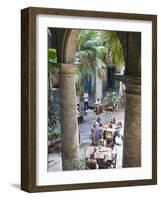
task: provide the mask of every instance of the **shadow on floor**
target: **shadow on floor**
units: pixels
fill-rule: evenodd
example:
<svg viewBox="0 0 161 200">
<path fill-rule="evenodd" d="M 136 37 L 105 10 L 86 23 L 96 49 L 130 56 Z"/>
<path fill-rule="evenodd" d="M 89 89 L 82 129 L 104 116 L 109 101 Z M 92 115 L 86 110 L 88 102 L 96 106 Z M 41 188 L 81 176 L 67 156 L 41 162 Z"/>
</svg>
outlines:
<svg viewBox="0 0 161 200">
<path fill-rule="evenodd" d="M 10 183 L 11 186 L 17 189 L 21 189 L 20 184 L 16 183 Z"/>
</svg>

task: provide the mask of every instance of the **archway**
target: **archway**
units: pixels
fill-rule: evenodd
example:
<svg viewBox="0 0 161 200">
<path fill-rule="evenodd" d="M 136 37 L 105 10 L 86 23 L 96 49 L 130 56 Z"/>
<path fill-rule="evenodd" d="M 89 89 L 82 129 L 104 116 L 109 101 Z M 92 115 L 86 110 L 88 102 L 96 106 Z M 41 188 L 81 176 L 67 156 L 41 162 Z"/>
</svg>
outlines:
<svg viewBox="0 0 161 200">
<path fill-rule="evenodd" d="M 141 63 L 140 59 L 141 55 L 141 37 L 140 33 L 130 32 L 116 32 L 119 38 L 123 48 L 126 66 L 125 64 L 125 70 L 124 77 L 126 88 L 126 100 L 125 119 L 124 140 L 123 167 L 141 167 L 141 77 L 140 79 L 141 73 Z M 68 70 L 71 76 L 71 72 L 75 59 L 76 45 L 79 32 L 78 30 L 66 29 L 62 35 L 61 41 L 58 49 L 60 57 L 59 60 L 60 63 L 64 63 L 62 65 L 65 71 L 63 72 L 65 77 L 69 77 Z M 75 132 L 73 128 L 73 134 L 74 136 Z M 73 146 L 79 146 L 77 144 Z M 68 79 L 68 84 L 70 81 Z M 63 79 L 64 81 L 64 76 Z M 74 87 L 73 90 L 74 92 Z"/>
<path fill-rule="evenodd" d="M 141 166 L 141 34 L 136 32 L 116 32 L 119 38 L 123 48 L 125 60 L 125 68 L 124 79 L 126 87 L 126 99 L 125 118 L 124 141 L 123 167 L 137 167 Z M 63 56 L 63 60 L 66 62 L 73 62 L 75 58 L 76 46 L 77 41 L 79 33 L 79 30 L 67 30 L 67 36 L 64 43 L 63 49 L 65 49 Z M 71 49 L 69 43 L 71 44 L 71 40 L 73 45 Z"/>
</svg>

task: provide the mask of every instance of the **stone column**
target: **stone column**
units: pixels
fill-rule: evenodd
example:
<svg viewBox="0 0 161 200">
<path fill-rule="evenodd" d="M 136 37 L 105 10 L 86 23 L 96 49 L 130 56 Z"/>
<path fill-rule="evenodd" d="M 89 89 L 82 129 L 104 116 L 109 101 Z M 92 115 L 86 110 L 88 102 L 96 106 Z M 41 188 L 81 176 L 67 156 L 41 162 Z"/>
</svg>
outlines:
<svg viewBox="0 0 161 200">
<path fill-rule="evenodd" d="M 141 78 L 137 77 L 127 76 L 125 77 L 126 95 L 126 100 L 125 115 L 124 138 L 123 157 L 123 167 L 140 167 L 141 165 Z"/>
<path fill-rule="evenodd" d="M 60 115 L 61 125 L 62 145 L 62 164 L 63 170 L 73 170 L 73 165 L 75 165 L 76 160 L 80 159 L 79 158 L 79 140 L 78 125 L 77 121 L 76 104 L 76 94 L 75 81 L 75 77 L 74 73 L 76 68 L 79 64 L 60 64 L 60 71 L 59 69 L 60 75 Z"/>
</svg>

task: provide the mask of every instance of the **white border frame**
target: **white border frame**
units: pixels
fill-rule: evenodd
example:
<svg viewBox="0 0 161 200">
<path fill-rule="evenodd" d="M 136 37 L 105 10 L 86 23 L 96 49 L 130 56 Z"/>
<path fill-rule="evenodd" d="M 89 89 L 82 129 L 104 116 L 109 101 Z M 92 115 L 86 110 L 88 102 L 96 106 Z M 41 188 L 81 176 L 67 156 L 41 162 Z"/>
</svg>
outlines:
<svg viewBox="0 0 161 200">
<path fill-rule="evenodd" d="M 152 22 L 143 20 L 107 19 L 109 18 L 104 19 L 100 18 L 67 16 L 47 15 L 37 15 L 36 20 L 36 68 L 37 72 L 36 82 L 37 100 L 36 104 L 37 108 L 36 119 L 36 159 L 36 186 L 69 184 L 82 183 L 104 182 L 117 181 L 133 180 L 152 179 L 152 132 L 149 130 L 152 130 L 152 74 Z M 142 166 L 138 168 L 129 168 L 101 170 L 66 171 L 62 172 L 48 172 L 47 169 L 47 76 L 48 71 L 47 60 L 47 50 L 48 46 L 47 30 L 48 27 L 70 28 L 79 29 L 90 29 L 124 31 L 130 31 L 141 32 L 141 62 L 142 70 L 141 75 L 142 84 L 141 88 L 142 94 L 141 107 L 142 111 L 141 126 L 142 124 L 141 133 L 142 142 L 141 155 L 141 160 Z"/>
</svg>

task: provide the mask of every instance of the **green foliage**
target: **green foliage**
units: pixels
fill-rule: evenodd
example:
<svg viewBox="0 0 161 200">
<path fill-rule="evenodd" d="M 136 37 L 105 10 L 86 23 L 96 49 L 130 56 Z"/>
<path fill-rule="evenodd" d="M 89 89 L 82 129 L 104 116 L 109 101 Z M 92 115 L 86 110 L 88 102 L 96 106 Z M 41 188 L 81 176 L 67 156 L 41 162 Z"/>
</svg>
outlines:
<svg viewBox="0 0 161 200">
<path fill-rule="evenodd" d="M 82 86 L 81 81 L 77 81 L 76 84 L 76 95 L 79 96 L 83 96 L 84 91 L 84 87 Z"/>
<path fill-rule="evenodd" d="M 48 93 L 49 97 L 48 98 L 49 103 L 48 110 L 48 134 L 51 136 L 59 136 L 61 133 L 60 122 L 59 124 L 60 118 L 60 114 L 59 101 L 59 97 L 55 95 L 54 96 L 51 90 Z M 57 62 L 57 54 L 56 49 L 50 49 L 52 48 L 48 49 L 48 71 L 53 74 L 58 72 L 58 69 L 56 64 Z"/>
<path fill-rule="evenodd" d="M 56 67 L 57 59 L 57 54 L 56 49 L 49 48 L 48 51 L 48 64 L 49 72 L 54 73 L 58 72 L 57 65 Z"/>
<path fill-rule="evenodd" d="M 72 166 L 73 170 L 84 170 L 85 168 L 85 159 L 84 155 L 80 155 L 79 158 L 77 158 L 73 159 Z"/>
<path fill-rule="evenodd" d="M 118 105 L 120 101 L 119 97 L 116 92 L 112 91 L 110 92 L 106 92 L 106 94 L 104 98 L 105 105 L 112 106 L 116 107 L 114 108 L 118 107 Z"/>
<path fill-rule="evenodd" d="M 49 48 L 48 51 L 48 58 L 50 62 L 55 63 L 57 62 L 57 58 L 56 49 Z"/>
<path fill-rule="evenodd" d="M 55 95 L 52 95 L 50 99 L 50 103 L 48 113 L 48 134 L 54 136 L 59 136 L 61 133 L 60 118 L 60 102 L 59 104 L 60 100 L 59 97 Z"/>
<path fill-rule="evenodd" d="M 95 73 L 96 68 L 100 68 L 102 69 L 106 67 L 105 58 L 106 53 L 106 49 L 102 44 L 100 36 L 101 37 L 100 31 L 86 30 L 81 30 L 78 42 L 77 50 L 79 59 L 80 59 L 81 65 L 79 69 L 83 77 L 89 77 L 94 71 Z"/>
<path fill-rule="evenodd" d="M 79 89 L 81 83 L 80 79 L 86 79 L 91 76 L 91 74 L 96 72 L 97 69 L 98 71 L 98 75 L 101 80 L 104 80 L 105 74 L 105 73 L 104 69 L 108 66 L 109 62 L 108 58 L 107 60 L 107 55 L 111 55 L 112 59 L 112 63 L 116 66 L 117 71 L 120 71 L 122 66 L 124 63 L 124 59 L 123 50 L 121 44 L 117 35 L 116 32 L 103 31 L 85 30 L 81 30 L 80 33 L 77 46 L 77 51 L 79 59 L 81 64 L 78 70 L 80 72 L 76 72 L 77 82 L 79 82 L 76 86 L 78 93 L 82 93 L 82 88 Z"/>
<path fill-rule="evenodd" d="M 53 127 L 48 127 L 48 134 L 51 136 L 60 136 L 61 132 L 61 130 L 60 123 L 56 123 Z"/>
<path fill-rule="evenodd" d="M 108 54 L 111 54 L 113 63 L 116 67 L 118 71 L 120 71 L 120 67 L 124 64 L 124 60 L 123 49 L 121 45 L 120 41 L 116 33 L 117 32 L 102 32 L 102 36 L 101 36 L 103 44 L 106 46 Z"/>
</svg>

